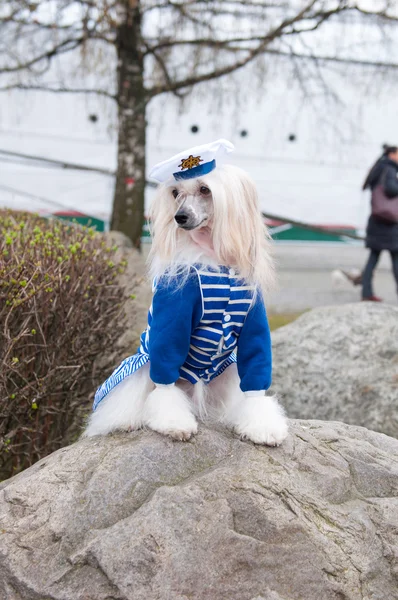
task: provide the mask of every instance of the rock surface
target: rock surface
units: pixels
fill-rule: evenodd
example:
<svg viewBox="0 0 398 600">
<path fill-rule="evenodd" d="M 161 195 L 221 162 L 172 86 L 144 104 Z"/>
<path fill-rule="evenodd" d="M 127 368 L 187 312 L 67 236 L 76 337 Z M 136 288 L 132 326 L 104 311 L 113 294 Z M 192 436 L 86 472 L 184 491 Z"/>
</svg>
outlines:
<svg viewBox="0 0 398 600">
<path fill-rule="evenodd" d="M 398 438 L 398 307 L 368 303 L 358 303 L 349 305 L 320 308 L 304 314 L 294 323 L 273 332 L 273 355 L 274 359 L 273 390 L 280 395 L 289 417 L 308 419 L 337 420 L 361 426 L 393 436 Z"/>
<path fill-rule="evenodd" d="M 240 440 L 223 430 L 202 428 L 192 443 L 175 443 L 150 431 L 84 440 L 57 452 L 0 486 L 0 598 L 4 600 L 396 600 L 398 594 L 398 440 L 357 427 L 316 421 L 299 421 L 291 423 L 291 434 L 282 448 L 258 447 Z"/>
</svg>

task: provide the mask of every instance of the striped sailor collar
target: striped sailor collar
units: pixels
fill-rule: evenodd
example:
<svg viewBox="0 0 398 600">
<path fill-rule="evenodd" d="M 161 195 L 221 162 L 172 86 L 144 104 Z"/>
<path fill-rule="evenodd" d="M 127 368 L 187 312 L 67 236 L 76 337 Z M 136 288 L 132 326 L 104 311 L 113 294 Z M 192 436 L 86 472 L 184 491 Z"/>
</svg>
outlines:
<svg viewBox="0 0 398 600">
<path fill-rule="evenodd" d="M 219 274 L 223 274 L 228 275 L 232 277 L 239 277 L 239 273 L 236 268 L 230 266 L 222 265 L 217 265 L 219 266 L 200 264 L 195 264 L 194 266 L 196 270 L 204 274 L 209 273 Z"/>
</svg>

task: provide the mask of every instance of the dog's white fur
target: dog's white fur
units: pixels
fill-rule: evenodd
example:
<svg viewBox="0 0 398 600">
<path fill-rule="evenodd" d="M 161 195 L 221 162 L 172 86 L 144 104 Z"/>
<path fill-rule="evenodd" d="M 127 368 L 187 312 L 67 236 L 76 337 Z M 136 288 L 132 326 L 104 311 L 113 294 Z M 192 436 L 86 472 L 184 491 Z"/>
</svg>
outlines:
<svg viewBox="0 0 398 600">
<path fill-rule="evenodd" d="M 259 210 L 256 190 L 254 184 L 247 174 L 237 167 L 222 166 L 202 178 L 180 182 L 172 181 L 160 187 L 151 207 L 151 218 L 153 242 L 149 260 L 151 277 L 158 277 L 166 272 L 172 277 L 178 270 L 181 277 L 181 265 L 186 265 L 188 274 L 190 265 L 200 263 L 213 266 L 221 264 L 233 267 L 250 283 L 256 285 L 265 298 L 273 286 L 274 270 L 268 234 Z M 198 431 L 197 419 L 213 419 L 235 430 L 241 437 L 259 444 L 278 445 L 286 438 L 288 431 L 287 421 L 283 410 L 275 397 L 260 396 L 246 397 L 240 389 L 236 365 L 232 365 L 207 385 L 200 382 L 193 385 L 180 379 L 175 386 L 155 386 L 150 379 L 148 363 L 114 388 L 99 405 L 90 418 L 85 436 L 104 435 L 117 430 L 131 430 L 146 427 L 178 440 L 187 440 Z M 174 217 L 180 209 L 188 212 L 192 228 L 188 230 L 177 226 Z M 212 192 L 203 196 L 204 185 Z"/>
</svg>

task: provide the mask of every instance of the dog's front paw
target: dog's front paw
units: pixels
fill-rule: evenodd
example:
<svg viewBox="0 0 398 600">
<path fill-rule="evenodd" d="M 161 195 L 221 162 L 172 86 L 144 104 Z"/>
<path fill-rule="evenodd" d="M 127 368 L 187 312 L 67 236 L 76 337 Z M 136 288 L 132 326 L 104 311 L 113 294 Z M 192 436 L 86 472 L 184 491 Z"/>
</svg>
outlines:
<svg viewBox="0 0 398 600">
<path fill-rule="evenodd" d="M 147 421 L 147 425 L 149 428 L 163 435 L 168 436 L 174 440 L 179 441 L 189 441 L 193 435 L 197 433 L 198 427 L 193 415 L 191 418 L 160 418 L 156 417 Z"/>
<path fill-rule="evenodd" d="M 145 403 L 144 410 L 144 421 L 146 426 L 159 433 L 168 436 L 177 441 L 188 441 L 193 435 L 197 433 L 198 426 L 194 416 L 190 409 L 189 400 L 181 390 L 174 386 L 165 388 L 156 388 L 148 397 Z"/>
<path fill-rule="evenodd" d="M 195 427 L 190 430 L 186 427 L 185 430 L 177 429 L 171 429 L 163 431 L 156 430 L 158 432 L 168 436 L 176 441 L 189 441 L 193 435 L 197 433 L 197 425 L 195 422 Z"/>
<path fill-rule="evenodd" d="M 286 438 L 288 434 L 288 427 L 285 419 L 283 418 L 279 424 L 274 424 L 273 426 L 267 425 L 260 427 L 256 425 L 250 427 L 242 428 L 236 427 L 235 430 L 243 440 L 249 440 L 257 444 L 272 446 L 279 446 Z"/>
<path fill-rule="evenodd" d="M 279 404 L 276 398 L 260 396 L 262 397 L 250 397 L 245 399 L 246 406 L 242 407 L 242 411 L 240 414 L 240 420 L 235 424 L 234 429 L 237 434 L 243 439 L 249 440 L 257 444 L 272 446 L 278 446 L 285 440 L 288 434 L 288 424 L 283 409 Z"/>
</svg>

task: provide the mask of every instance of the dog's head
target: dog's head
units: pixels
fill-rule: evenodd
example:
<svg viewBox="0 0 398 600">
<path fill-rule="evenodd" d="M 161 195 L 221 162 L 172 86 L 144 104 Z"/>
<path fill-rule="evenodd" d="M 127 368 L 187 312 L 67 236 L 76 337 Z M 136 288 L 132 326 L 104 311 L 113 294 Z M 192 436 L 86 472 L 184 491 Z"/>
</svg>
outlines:
<svg viewBox="0 0 398 600">
<path fill-rule="evenodd" d="M 264 291 L 272 287 L 273 269 L 268 239 L 269 237 L 260 212 L 255 184 L 247 173 L 232 165 L 224 165 L 205 175 L 194 179 L 175 181 L 171 180 L 159 186 L 151 205 L 150 216 L 153 240 L 150 258 L 151 272 L 158 275 L 167 265 L 185 263 L 189 262 L 195 254 L 195 247 L 203 253 L 196 262 L 206 260 L 206 255 L 220 264 L 233 265 L 248 280 L 256 283 Z"/>
<path fill-rule="evenodd" d="M 183 181 L 173 183 L 169 188 L 170 192 L 176 203 L 176 208 L 174 216 L 174 220 L 177 226 L 184 230 L 189 231 L 207 226 L 212 222 L 214 211 L 212 193 L 210 189 L 204 182 L 199 179 Z"/>
</svg>

